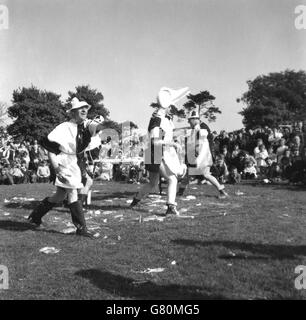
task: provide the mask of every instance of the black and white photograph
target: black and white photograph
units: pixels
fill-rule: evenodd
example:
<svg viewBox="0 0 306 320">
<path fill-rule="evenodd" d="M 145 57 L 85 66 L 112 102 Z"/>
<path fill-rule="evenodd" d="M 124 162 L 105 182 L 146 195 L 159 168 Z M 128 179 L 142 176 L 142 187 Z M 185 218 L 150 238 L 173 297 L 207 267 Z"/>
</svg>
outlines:
<svg viewBox="0 0 306 320">
<path fill-rule="evenodd" d="M 306 300 L 306 0 L 0 0 L 0 300 L 102 300 L 106 303 L 99 313 L 104 316 L 130 318 L 188 315 L 192 318 L 205 314 L 200 300 Z"/>
</svg>

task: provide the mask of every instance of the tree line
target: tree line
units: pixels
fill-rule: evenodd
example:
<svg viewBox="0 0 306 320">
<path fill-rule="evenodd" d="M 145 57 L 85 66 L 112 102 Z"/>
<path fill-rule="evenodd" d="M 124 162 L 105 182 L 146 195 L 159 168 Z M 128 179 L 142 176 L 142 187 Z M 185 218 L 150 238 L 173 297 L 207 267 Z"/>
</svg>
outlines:
<svg viewBox="0 0 306 320">
<path fill-rule="evenodd" d="M 103 103 L 104 97 L 101 92 L 86 85 L 77 86 L 74 91 L 69 91 L 65 102 L 60 101 L 60 95 L 50 91 L 37 89 L 34 85 L 28 88 L 21 88 L 14 90 L 12 97 L 12 105 L 8 107 L 7 112 L 14 122 L 7 129 L 8 133 L 18 140 L 40 140 L 44 137 L 58 124 L 68 119 L 67 109 L 71 100 L 75 97 L 88 103 L 91 107 L 88 114 L 89 119 L 100 114 L 106 119 L 104 123 L 105 128 L 115 129 L 121 135 L 122 124 L 118 123 L 110 118 L 110 112 Z M 258 76 L 253 80 L 247 81 L 248 90 L 235 101 L 244 105 L 239 113 L 242 117 L 243 124 L 247 129 L 259 126 L 276 127 L 281 124 L 285 124 L 306 120 L 306 71 L 285 70 L 281 72 L 276 72 Z M 196 109 L 202 119 L 212 122 L 216 120 L 217 114 L 221 114 L 220 108 L 214 104 L 215 97 L 209 91 L 205 90 L 195 94 L 189 94 L 186 102 L 181 109 L 174 107 L 173 113 L 180 118 L 186 118 L 191 111 Z M 136 124 L 130 120 L 130 127 L 138 128 Z M 154 101 L 150 106 L 154 108 L 158 106 Z"/>
</svg>

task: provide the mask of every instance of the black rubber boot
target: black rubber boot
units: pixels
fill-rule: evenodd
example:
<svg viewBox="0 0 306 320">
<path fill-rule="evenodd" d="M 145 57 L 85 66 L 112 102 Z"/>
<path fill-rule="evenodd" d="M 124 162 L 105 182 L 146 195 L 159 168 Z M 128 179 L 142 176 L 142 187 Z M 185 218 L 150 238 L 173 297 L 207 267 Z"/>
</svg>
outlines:
<svg viewBox="0 0 306 320">
<path fill-rule="evenodd" d="M 37 226 L 38 228 L 42 222 L 41 220 L 44 215 L 49 211 L 56 205 L 55 203 L 51 203 L 48 201 L 48 197 L 45 198 L 45 199 L 41 201 L 39 205 L 35 208 L 29 216 L 28 218 L 29 222 Z"/>
<path fill-rule="evenodd" d="M 81 202 L 84 208 L 87 208 L 88 204 L 87 203 L 87 194 L 79 194 L 79 199 Z"/>
<path fill-rule="evenodd" d="M 86 224 L 83 211 L 83 207 L 81 201 L 77 201 L 70 204 L 69 205 L 70 210 L 73 224 L 74 224 L 77 229 L 76 232 L 77 235 L 88 237 L 90 238 L 94 238 L 92 233 L 87 230 Z"/>
<path fill-rule="evenodd" d="M 132 203 L 130 204 L 130 208 L 132 208 L 136 206 L 141 200 L 138 199 L 134 197 Z"/>
</svg>

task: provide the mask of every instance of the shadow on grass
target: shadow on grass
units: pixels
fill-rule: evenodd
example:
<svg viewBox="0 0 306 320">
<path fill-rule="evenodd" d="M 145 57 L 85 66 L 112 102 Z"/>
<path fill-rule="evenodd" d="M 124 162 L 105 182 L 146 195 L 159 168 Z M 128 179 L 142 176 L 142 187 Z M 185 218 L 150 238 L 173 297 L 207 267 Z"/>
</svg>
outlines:
<svg viewBox="0 0 306 320">
<path fill-rule="evenodd" d="M 278 260 L 289 259 L 296 259 L 300 256 L 306 256 L 306 245 L 298 246 L 281 245 L 265 244 L 260 244 L 248 243 L 232 241 L 202 241 L 186 239 L 175 239 L 177 240 L 172 240 L 172 242 L 179 245 L 192 246 L 200 246 L 204 247 L 213 246 L 221 246 L 233 250 L 237 250 L 246 251 L 256 255 L 264 255 L 262 256 L 248 256 L 244 254 L 237 254 L 236 256 L 226 255 L 222 255 L 218 258 L 225 259 L 246 259 L 250 260 L 253 259 L 257 260 L 274 259 Z"/>
<path fill-rule="evenodd" d="M 117 192 L 104 195 L 98 195 L 94 193 L 93 192 L 92 199 L 92 200 L 97 201 L 98 201 L 116 198 L 124 198 L 131 199 L 131 197 L 135 195 L 136 191 L 130 192 L 132 191 L 128 191 L 124 192 Z"/>
<path fill-rule="evenodd" d="M 24 222 L 9 220 L 0 220 L 0 230 L 13 231 L 21 232 L 30 230 L 38 232 L 43 232 L 59 234 L 63 235 L 63 233 L 55 230 L 42 228 L 38 228 L 34 226 L 28 222 Z"/>
<path fill-rule="evenodd" d="M 138 282 L 134 279 L 125 277 L 108 272 L 95 269 L 89 269 L 87 270 L 81 270 L 75 273 L 75 275 L 88 279 L 91 283 L 103 291 L 107 291 L 111 294 L 115 294 L 121 297 L 147 300 L 150 299 L 158 300 L 163 299 L 186 300 L 196 299 L 200 300 L 209 299 L 227 299 L 223 296 L 218 294 L 210 294 L 200 293 L 204 290 L 202 287 L 194 286 L 185 286 L 172 284 L 166 285 L 159 285 L 150 281 Z"/>
</svg>

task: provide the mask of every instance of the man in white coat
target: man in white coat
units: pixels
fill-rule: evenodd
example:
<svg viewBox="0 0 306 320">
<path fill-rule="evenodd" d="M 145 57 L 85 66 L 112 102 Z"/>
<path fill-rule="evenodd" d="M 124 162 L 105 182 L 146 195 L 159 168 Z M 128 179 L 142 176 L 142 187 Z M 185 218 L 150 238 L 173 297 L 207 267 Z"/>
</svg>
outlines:
<svg viewBox="0 0 306 320">
<path fill-rule="evenodd" d="M 79 101 L 76 97 L 71 100 L 71 107 L 67 112 L 69 113 L 71 120 L 60 124 L 41 142 L 42 146 L 48 151 L 48 155 L 55 174 L 54 184 L 57 188 L 55 194 L 50 197 L 46 197 L 33 211 L 27 219 L 35 226 L 40 226 L 42 222 L 41 218 L 57 204 L 62 202 L 67 196 L 73 224 L 76 226 L 76 234 L 78 235 L 92 238 L 94 236 L 87 230 L 83 211 L 82 202 L 78 200 L 78 190 L 84 188 L 87 177 L 85 159 L 85 151 L 89 144 L 93 135 L 101 129 L 101 124 L 87 118 L 88 111 L 91 107 L 84 101 Z"/>
</svg>

